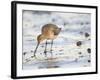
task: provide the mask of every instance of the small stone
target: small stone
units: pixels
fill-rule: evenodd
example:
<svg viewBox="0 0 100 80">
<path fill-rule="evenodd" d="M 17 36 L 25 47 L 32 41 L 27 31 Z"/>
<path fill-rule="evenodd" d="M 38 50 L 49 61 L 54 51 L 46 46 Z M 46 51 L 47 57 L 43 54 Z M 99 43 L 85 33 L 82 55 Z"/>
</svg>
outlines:
<svg viewBox="0 0 100 80">
<path fill-rule="evenodd" d="M 52 51 L 54 50 L 49 50 Z"/>
<path fill-rule="evenodd" d="M 26 58 L 26 62 L 29 62 L 31 60 L 27 59 Z"/>
<path fill-rule="evenodd" d="M 24 52 L 23 55 L 26 55 L 27 53 L 28 52 Z"/>
<path fill-rule="evenodd" d="M 67 23 L 64 22 L 63 26 L 64 24 L 64 27 Z"/>
<path fill-rule="evenodd" d="M 80 41 L 76 42 L 77 47 L 78 46 L 81 46 L 83 44 L 81 43 L 83 42 Z"/>
<path fill-rule="evenodd" d="M 89 47 L 87 50 L 88 53 L 91 53 L 91 49 Z"/>
<path fill-rule="evenodd" d="M 42 54 L 41 52 L 40 54 Z"/>
<path fill-rule="evenodd" d="M 90 35 L 87 33 L 85 33 L 85 37 L 89 37 Z"/>
<path fill-rule="evenodd" d="M 88 60 L 88 62 L 91 62 L 91 60 Z"/>
<path fill-rule="evenodd" d="M 30 51 L 33 52 L 33 50 Z"/>
<path fill-rule="evenodd" d="M 82 54 L 82 52 L 77 53 L 80 54 Z"/>
<path fill-rule="evenodd" d="M 91 23 L 87 22 L 86 22 L 87 25 Z"/>
</svg>

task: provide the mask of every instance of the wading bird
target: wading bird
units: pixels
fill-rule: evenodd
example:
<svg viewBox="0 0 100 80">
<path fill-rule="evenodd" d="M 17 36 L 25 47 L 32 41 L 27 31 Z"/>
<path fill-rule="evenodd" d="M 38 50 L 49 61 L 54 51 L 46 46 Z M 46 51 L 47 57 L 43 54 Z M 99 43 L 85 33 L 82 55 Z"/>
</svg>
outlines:
<svg viewBox="0 0 100 80">
<path fill-rule="evenodd" d="M 47 24 L 43 26 L 41 32 L 41 34 L 37 36 L 37 45 L 34 51 L 34 55 L 31 57 L 36 57 L 36 52 L 40 43 L 45 40 L 46 40 L 44 52 L 45 56 L 47 56 L 46 52 L 47 54 L 47 49 L 46 51 L 47 47 L 47 43 L 48 45 L 47 40 L 51 40 L 51 47 L 50 51 L 52 55 L 52 52 L 53 40 L 57 37 L 61 30 L 61 28 L 57 28 L 59 27 L 54 24 Z"/>
</svg>

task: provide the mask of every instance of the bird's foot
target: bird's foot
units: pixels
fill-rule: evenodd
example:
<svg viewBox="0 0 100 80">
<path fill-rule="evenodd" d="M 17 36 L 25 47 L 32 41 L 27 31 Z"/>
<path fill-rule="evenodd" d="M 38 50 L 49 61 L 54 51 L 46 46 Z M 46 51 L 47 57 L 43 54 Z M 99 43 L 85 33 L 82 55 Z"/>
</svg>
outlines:
<svg viewBox="0 0 100 80">
<path fill-rule="evenodd" d="M 32 55 L 34 56 L 31 56 L 31 58 L 36 58 L 36 55 Z"/>
</svg>

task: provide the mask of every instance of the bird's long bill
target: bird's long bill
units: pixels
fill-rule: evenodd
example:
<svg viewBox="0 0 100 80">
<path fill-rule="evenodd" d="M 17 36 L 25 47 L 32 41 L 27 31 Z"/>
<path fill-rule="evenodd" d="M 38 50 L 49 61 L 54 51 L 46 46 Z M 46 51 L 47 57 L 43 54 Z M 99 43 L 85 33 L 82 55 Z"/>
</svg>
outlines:
<svg viewBox="0 0 100 80">
<path fill-rule="evenodd" d="M 38 48 L 39 44 L 39 42 L 36 46 L 35 50 L 34 51 L 34 56 Z"/>
</svg>

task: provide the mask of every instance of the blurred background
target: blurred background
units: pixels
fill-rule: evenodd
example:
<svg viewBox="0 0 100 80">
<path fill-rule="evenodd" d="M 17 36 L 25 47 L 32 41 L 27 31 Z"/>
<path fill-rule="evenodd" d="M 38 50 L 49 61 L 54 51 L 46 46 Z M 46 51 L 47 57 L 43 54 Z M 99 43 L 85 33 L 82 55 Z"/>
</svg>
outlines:
<svg viewBox="0 0 100 80">
<path fill-rule="evenodd" d="M 76 13 L 66 12 L 61 12 L 43 11 L 37 11 L 23 10 L 23 69 L 27 69 L 42 68 L 50 68 L 61 67 L 65 68 L 70 67 L 83 67 L 90 66 L 91 60 L 91 24 L 91 14 L 87 13 L 80 13 L 74 12 Z M 54 24 L 61 28 L 61 31 L 57 38 L 54 40 L 53 49 L 53 58 L 52 60 L 48 62 L 48 59 L 51 58 L 50 49 L 50 40 L 48 40 L 47 52 L 47 56 L 46 58 L 43 52 L 45 47 L 45 41 L 42 43 L 40 45 L 37 51 L 36 55 L 38 59 L 31 59 L 30 57 L 34 54 L 34 50 L 37 44 L 37 36 L 42 33 L 41 32 L 42 27 L 46 24 L 48 24 L 49 23 Z"/>
</svg>

